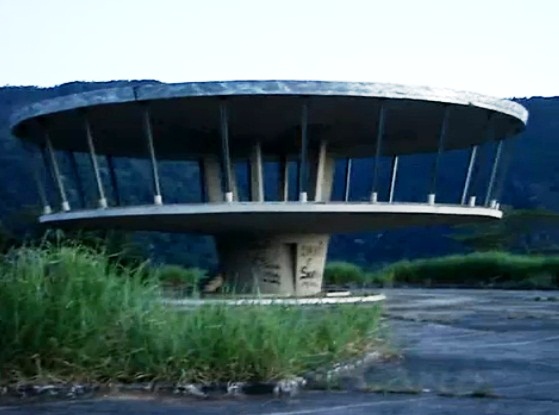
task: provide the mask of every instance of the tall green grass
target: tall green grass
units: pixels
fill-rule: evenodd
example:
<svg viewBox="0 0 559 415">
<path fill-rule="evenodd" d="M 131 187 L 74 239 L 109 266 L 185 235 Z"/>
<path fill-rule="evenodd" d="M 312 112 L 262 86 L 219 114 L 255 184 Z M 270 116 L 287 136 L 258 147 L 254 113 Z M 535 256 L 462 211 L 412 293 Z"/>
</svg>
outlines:
<svg viewBox="0 0 559 415">
<path fill-rule="evenodd" d="M 389 270 L 384 270 L 381 272 L 371 272 L 364 269 L 357 264 L 341 261 L 333 261 L 326 265 L 324 273 L 324 282 L 326 285 L 351 286 L 357 286 L 378 285 L 386 287 L 392 285 L 394 281 L 394 274 Z"/>
<path fill-rule="evenodd" d="M 485 252 L 465 255 L 457 255 L 409 261 L 400 261 L 387 266 L 375 272 L 369 272 L 352 264 L 335 262 L 326 266 L 325 279 L 326 283 L 341 284 L 378 285 L 387 286 L 395 284 L 403 285 L 438 286 L 496 287 L 501 288 L 548 289 L 559 288 L 559 256 L 518 255 L 504 252 Z"/>
<path fill-rule="evenodd" d="M 0 267 L 0 373 L 3 380 L 31 379 L 143 381 L 147 380 L 216 381 L 270 380 L 298 374 L 343 359 L 353 357 L 378 344 L 379 332 L 379 308 L 354 305 L 330 307 L 317 310 L 292 306 L 255 306 L 245 307 L 207 306 L 185 311 L 170 308 L 160 302 L 161 294 L 157 279 L 144 269 L 119 266 L 102 254 L 77 246 L 23 248 L 12 252 L 4 258 Z"/>
<path fill-rule="evenodd" d="M 165 285 L 179 287 L 184 286 L 193 287 L 198 285 L 200 281 L 206 277 L 206 270 L 199 268 L 187 268 L 177 265 L 170 265 L 164 265 L 156 268 L 154 272 L 159 281 Z"/>
<path fill-rule="evenodd" d="M 363 284 L 367 282 L 367 275 L 361 267 L 352 263 L 341 261 L 335 261 L 327 264 L 324 273 L 324 280 L 325 284 L 338 285 L 359 284 Z"/>
<path fill-rule="evenodd" d="M 518 255 L 502 252 L 485 252 L 466 255 L 456 255 L 437 258 L 398 262 L 380 271 L 379 274 L 390 273 L 398 283 L 404 283 L 430 285 L 434 284 L 480 286 L 494 286 L 516 288 L 550 288 L 559 287 L 559 256 Z"/>
</svg>

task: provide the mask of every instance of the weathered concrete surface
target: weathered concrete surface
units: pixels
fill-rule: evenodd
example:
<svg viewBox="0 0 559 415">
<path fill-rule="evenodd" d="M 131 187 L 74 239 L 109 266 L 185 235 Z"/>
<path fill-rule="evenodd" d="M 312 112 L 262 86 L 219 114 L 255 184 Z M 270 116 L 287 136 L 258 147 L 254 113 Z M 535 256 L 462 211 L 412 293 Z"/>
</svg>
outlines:
<svg viewBox="0 0 559 415">
<path fill-rule="evenodd" d="M 372 415 L 376 414 L 389 415 L 427 414 L 446 415 L 478 415 L 482 414 L 503 415 L 556 415 L 558 408 L 557 403 L 545 401 L 537 402 L 522 399 L 508 400 L 497 400 L 462 398 L 453 399 L 431 396 L 380 396 L 351 393 L 308 393 L 298 398 L 289 400 L 273 399 L 255 399 L 247 401 L 208 402 L 204 401 L 195 402 L 176 399 L 161 400 L 157 399 L 132 397 L 110 398 L 69 403 L 57 403 L 14 408 L 0 408 L 1 415 L 107 415 L 111 414 L 118 415 L 212 415 L 216 414 L 271 415 Z"/>
<path fill-rule="evenodd" d="M 224 202 L 225 198 L 222 190 L 221 179 L 222 181 L 220 163 L 218 157 L 205 157 L 202 161 L 202 172 L 204 192 L 208 201 L 215 203 Z"/>
<path fill-rule="evenodd" d="M 306 392 L 292 399 L 274 399 L 270 397 L 232 401 L 199 401 L 129 397 L 108 397 L 86 401 L 5 408 L 0 408 L 0 415 L 46 414 L 51 415 L 106 414 L 181 414 L 205 415 L 222 413 L 235 414 L 318 414 L 331 415 L 354 414 L 441 414 L 464 415 L 495 414 L 518 415 L 559 414 L 559 397 L 557 391 L 559 384 L 559 303 L 559 293 L 487 291 L 477 290 L 387 290 L 387 315 L 392 326 L 393 339 L 402 349 L 403 359 L 367 368 L 360 374 L 345 381 L 354 386 L 379 389 L 385 393 L 373 393 L 350 390 L 343 392 Z M 485 398 L 474 398 L 471 394 L 483 395 Z"/>
<path fill-rule="evenodd" d="M 117 157 L 146 157 L 142 127 L 140 102 L 148 102 L 152 118 L 158 159 L 180 159 L 214 155 L 219 147 L 219 109 L 222 99 L 226 98 L 229 108 L 230 144 L 232 156 L 248 157 L 254 138 L 262 138 L 263 154 L 288 154 L 295 157 L 300 151 L 300 140 L 295 139 L 300 126 L 302 97 L 309 101 L 309 136 L 311 141 L 325 139 L 339 157 L 366 157 L 375 154 L 374 138 L 379 124 L 378 115 L 381 102 L 386 102 L 388 112 L 382 153 L 388 155 L 435 151 L 438 146 L 438 134 L 445 104 L 453 109 L 445 150 L 474 146 L 486 140 L 485 128 L 488 114 L 493 114 L 495 138 L 506 138 L 523 130 L 528 117 L 526 109 L 517 103 L 467 92 L 435 88 L 373 83 L 268 80 L 266 81 L 206 82 L 143 85 L 87 92 L 41 101 L 21 109 L 11 117 L 12 133 L 39 144 L 45 139 L 36 117 L 44 117 L 48 124 L 52 143 L 55 149 L 87 152 L 82 117 L 76 109 L 85 108 L 91 121 L 98 154 L 111 154 Z"/>
<path fill-rule="evenodd" d="M 309 159 L 309 186 L 307 190 L 309 200 L 317 202 L 329 202 L 332 194 L 336 160 L 334 156 L 328 152 L 328 141 L 322 140 L 317 148 L 312 150 Z"/>
<path fill-rule="evenodd" d="M 274 294 L 304 296 L 317 294 L 321 291 L 323 275 L 329 239 L 329 235 L 270 235 L 262 236 L 233 235 L 216 237 L 216 243 L 221 265 L 228 281 L 239 291 L 258 292 L 264 294 Z"/>
<path fill-rule="evenodd" d="M 202 203 L 135 206 L 80 210 L 42 215 L 39 219 L 41 224 L 63 227 L 99 229 L 119 229 L 173 232 L 193 232 L 207 234 L 232 233 L 283 233 L 287 231 L 301 233 L 328 233 L 359 232 L 413 226 L 463 224 L 473 222 L 491 221 L 502 217 L 502 211 L 496 208 L 445 204 L 430 205 L 426 203 L 406 203 L 330 202 L 326 203 L 314 202 L 236 202 L 234 203 Z M 218 187 L 211 197 L 216 199 L 223 195 Z"/>
<path fill-rule="evenodd" d="M 503 399 L 557 400 L 559 409 L 559 396 L 557 392 L 559 385 L 559 292 L 526 292 L 467 290 L 399 290 L 387 292 L 393 298 L 388 305 L 388 313 L 391 318 L 396 342 L 401 346 L 405 359 L 401 362 L 370 370 L 364 375 L 368 384 L 392 382 L 392 388 L 429 389 L 437 393 L 462 394 L 474 393 L 495 395 Z"/>
</svg>

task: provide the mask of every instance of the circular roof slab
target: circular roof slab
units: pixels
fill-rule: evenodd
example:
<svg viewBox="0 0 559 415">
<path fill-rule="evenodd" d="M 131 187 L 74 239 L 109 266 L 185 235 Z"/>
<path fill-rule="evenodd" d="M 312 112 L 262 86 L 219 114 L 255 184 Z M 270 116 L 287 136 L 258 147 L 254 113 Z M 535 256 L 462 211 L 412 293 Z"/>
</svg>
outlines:
<svg viewBox="0 0 559 415">
<path fill-rule="evenodd" d="M 154 205 L 75 211 L 45 215 L 40 218 L 41 223 L 66 227 L 92 228 L 97 229 L 101 228 L 171 232 L 194 232 L 206 234 L 235 233 L 239 232 L 244 234 L 257 233 L 328 233 L 359 232 L 400 227 L 467 223 L 502 218 L 502 212 L 496 209 L 455 205 L 436 205 L 405 203 L 346 203 L 254 202 L 236 202 L 232 203 Z"/>
<path fill-rule="evenodd" d="M 373 155 L 379 124 L 379 106 L 384 103 L 386 114 L 382 154 L 387 155 L 436 151 L 445 109 L 449 105 L 449 122 L 445 150 L 468 147 L 493 138 L 507 138 L 523 130 L 528 117 L 527 109 L 514 102 L 476 94 L 445 89 L 372 83 L 297 81 L 233 81 L 172 84 L 152 84 L 103 90 L 65 96 L 38 102 L 21 109 L 11 117 L 11 127 L 14 135 L 41 144 L 45 138 L 39 119 L 46 125 L 55 149 L 88 152 L 84 124 L 84 109 L 90 121 L 97 153 L 128 157 L 146 157 L 148 153 L 142 119 L 142 103 L 149 103 L 156 152 L 159 159 L 187 159 L 218 153 L 220 148 L 220 104 L 226 99 L 229 115 L 230 150 L 233 157 L 245 157 L 255 140 L 261 142 L 265 156 L 297 155 L 300 150 L 301 113 L 304 101 L 308 104 L 308 129 L 311 146 L 323 139 L 328 141 L 330 151 L 340 156 L 363 157 Z M 495 133 L 489 138 L 485 128 L 491 115 Z"/>
</svg>

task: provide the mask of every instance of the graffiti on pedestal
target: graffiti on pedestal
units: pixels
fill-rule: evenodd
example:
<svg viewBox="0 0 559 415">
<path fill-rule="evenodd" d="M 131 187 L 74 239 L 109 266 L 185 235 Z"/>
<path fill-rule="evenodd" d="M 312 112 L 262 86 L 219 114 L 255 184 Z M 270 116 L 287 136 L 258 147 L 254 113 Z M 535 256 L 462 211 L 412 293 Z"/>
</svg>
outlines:
<svg viewBox="0 0 559 415">
<path fill-rule="evenodd" d="M 317 271 L 312 269 L 312 265 L 311 265 L 309 260 L 306 264 L 301 267 L 299 273 L 299 279 L 302 287 L 317 287 L 318 283 L 316 280 L 317 275 Z"/>
<path fill-rule="evenodd" d="M 276 262 L 277 260 L 277 256 L 271 255 L 266 246 L 260 246 L 259 249 L 254 250 L 254 257 L 252 258 L 253 268 L 255 272 L 259 277 L 261 281 L 270 284 L 281 285 L 280 264 Z"/>
<path fill-rule="evenodd" d="M 308 244 L 301 244 L 299 247 L 299 253 L 300 257 L 305 258 L 309 258 L 309 259 L 318 255 L 322 252 L 323 248 L 323 244 L 321 241 L 320 243 Z"/>
<path fill-rule="evenodd" d="M 316 262 L 321 260 L 322 255 L 324 248 L 324 243 L 320 242 L 319 243 L 309 244 L 301 244 L 298 249 L 297 268 L 298 275 L 297 276 L 301 287 L 310 288 L 317 288 L 320 284 L 320 265 Z"/>
<path fill-rule="evenodd" d="M 278 285 L 281 285 L 280 269 L 280 265 L 278 264 L 267 264 L 265 268 L 262 271 L 262 281 L 265 282 Z"/>
<path fill-rule="evenodd" d="M 312 264 L 308 263 L 301 267 L 300 271 L 300 275 L 299 279 L 303 280 L 306 279 L 312 279 L 316 277 L 317 271 L 315 270 L 310 269 L 311 265 Z"/>
</svg>

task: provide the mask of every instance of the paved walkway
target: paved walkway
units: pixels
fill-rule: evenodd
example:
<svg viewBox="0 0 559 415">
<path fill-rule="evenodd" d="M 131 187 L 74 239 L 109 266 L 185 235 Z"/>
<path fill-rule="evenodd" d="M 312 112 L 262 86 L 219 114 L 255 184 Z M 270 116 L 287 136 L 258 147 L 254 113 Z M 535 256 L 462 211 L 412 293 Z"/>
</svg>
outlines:
<svg viewBox="0 0 559 415">
<path fill-rule="evenodd" d="M 385 290 L 387 297 L 387 316 L 392 327 L 393 341 L 402 350 L 403 358 L 387 363 L 366 368 L 359 373 L 343 379 L 345 392 L 306 392 L 292 399 L 255 398 L 232 401 L 199 401 L 126 396 L 106 397 L 84 401 L 51 403 L 0 408 L 0 415 L 32 415 L 131 414 L 146 415 L 167 414 L 171 415 L 250 414 L 288 415 L 305 414 L 339 415 L 344 414 L 433 414 L 476 415 L 481 414 L 534 415 L 559 413 L 559 292 L 528 292 L 469 290 L 398 290 Z M 358 392 L 362 388 L 378 390 L 378 393 Z"/>
</svg>

